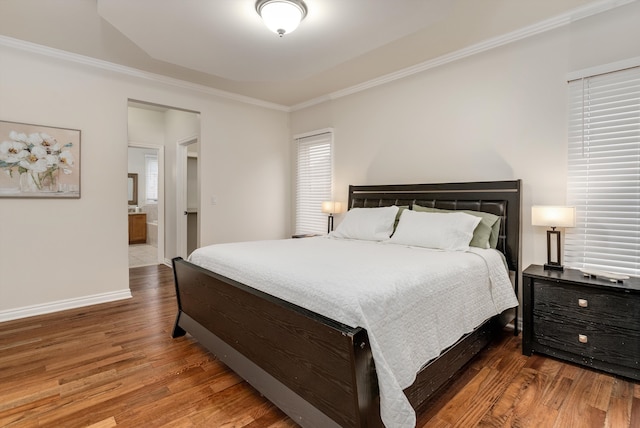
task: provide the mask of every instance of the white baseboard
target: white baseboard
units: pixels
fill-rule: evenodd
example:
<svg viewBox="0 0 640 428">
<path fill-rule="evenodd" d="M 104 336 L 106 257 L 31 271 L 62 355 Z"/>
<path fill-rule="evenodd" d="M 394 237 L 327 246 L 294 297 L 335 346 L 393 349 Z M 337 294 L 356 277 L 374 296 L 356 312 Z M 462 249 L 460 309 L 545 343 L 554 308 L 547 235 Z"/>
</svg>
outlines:
<svg viewBox="0 0 640 428">
<path fill-rule="evenodd" d="M 132 297 L 129 288 L 118 291 L 98 294 L 76 298 L 56 301 L 48 303 L 41 304 L 6 310 L 0 311 L 0 322 L 14 320 L 39 315 L 87 306 L 92 305 L 127 299 Z"/>
</svg>

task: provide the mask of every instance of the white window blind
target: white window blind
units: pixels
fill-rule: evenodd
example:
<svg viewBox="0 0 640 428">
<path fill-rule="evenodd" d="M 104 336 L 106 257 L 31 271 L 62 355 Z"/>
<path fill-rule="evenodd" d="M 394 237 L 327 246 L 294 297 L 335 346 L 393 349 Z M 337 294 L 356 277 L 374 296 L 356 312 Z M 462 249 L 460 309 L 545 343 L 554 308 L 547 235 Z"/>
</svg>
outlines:
<svg viewBox="0 0 640 428">
<path fill-rule="evenodd" d="M 569 133 L 568 174 L 568 204 L 576 207 L 576 227 L 567 229 L 565 237 L 565 262 L 568 266 L 607 270 L 632 275 L 640 275 L 640 66 L 624 70 L 600 75 L 569 82 Z"/>
<path fill-rule="evenodd" d="M 332 142 L 333 136 L 332 132 L 324 132 L 314 135 L 297 138 L 297 170 L 296 193 L 296 234 L 321 233 L 326 233 L 327 227 L 327 215 L 321 212 L 322 201 L 331 200 L 332 192 Z"/>
<path fill-rule="evenodd" d="M 158 157 L 154 155 L 145 155 L 145 180 L 146 200 L 152 202 L 157 202 L 158 198 Z"/>
</svg>

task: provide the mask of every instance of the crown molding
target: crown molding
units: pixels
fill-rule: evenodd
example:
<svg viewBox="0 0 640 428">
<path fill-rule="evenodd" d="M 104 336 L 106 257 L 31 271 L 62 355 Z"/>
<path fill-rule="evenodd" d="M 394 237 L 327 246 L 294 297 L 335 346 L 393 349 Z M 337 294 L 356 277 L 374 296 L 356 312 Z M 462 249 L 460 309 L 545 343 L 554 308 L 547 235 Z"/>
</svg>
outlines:
<svg viewBox="0 0 640 428">
<path fill-rule="evenodd" d="M 91 67 L 183 89 L 189 90 L 260 107 L 287 112 L 295 111 L 340 98 L 395 81 L 483 52 L 567 25 L 573 22 L 637 1 L 638 0 L 602 0 L 526 27 L 470 46 L 459 50 L 383 76 L 291 106 L 287 106 L 269 102 L 246 96 L 213 88 L 205 85 L 198 84 L 105 61 L 5 36 L 0 35 L 0 45 L 19 50 L 50 57 Z"/>
<path fill-rule="evenodd" d="M 21 40 L 1 35 L 0 36 L 0 46 L 4 46 L 10 48 L 31 53 L 91 67 L 170 86 L 202 93 L 243 103 L 275 110 L 290 112 L 289 107 L 217 89 L 204 85 L 198 84 L 145 71 L 82 55 Z"/>
<path fill-rule="evenodd" d="M 330 100 L 334 100 L 398 80 L 480 53 L 558 28 L 562 27 L 576 21 L 637 1 L 638 0 L 604 0 L 568 12 L 523 28 L 467 47 L 453 52 L 389 74 L 316 98 L 291 106 L 291 111 L 297 111 Z"/>
</svg>

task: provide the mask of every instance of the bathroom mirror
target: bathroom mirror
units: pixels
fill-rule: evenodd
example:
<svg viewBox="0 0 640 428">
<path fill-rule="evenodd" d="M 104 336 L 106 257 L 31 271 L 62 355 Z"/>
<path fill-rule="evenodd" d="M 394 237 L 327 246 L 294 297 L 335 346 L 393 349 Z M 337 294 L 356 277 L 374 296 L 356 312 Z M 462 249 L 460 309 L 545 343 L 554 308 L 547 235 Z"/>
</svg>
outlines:
<svg viewBox="0 0 640 428">
<path fill-rule="evenodd" d="M 128 173 L 128 205 L 138 205 L 138 173 Z"/>
</svg>

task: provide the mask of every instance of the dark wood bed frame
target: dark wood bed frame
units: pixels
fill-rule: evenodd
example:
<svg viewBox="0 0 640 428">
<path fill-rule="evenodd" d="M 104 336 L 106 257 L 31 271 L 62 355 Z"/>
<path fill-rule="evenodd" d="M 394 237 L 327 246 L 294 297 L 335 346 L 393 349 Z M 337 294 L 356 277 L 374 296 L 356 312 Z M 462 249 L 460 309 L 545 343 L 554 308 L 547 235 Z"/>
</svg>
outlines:
<svg viewBox="0 0 640 428">
<path fill-rule="evenodd" d="M 366 330 L 350 327 L 194 265 L 177 257 L 173 262 L 178 308 L 173 337 L 181 336 L 188 332 L 222 361 L 303 427 L 381 427 L 379 396 L 375 368 Z M 509 181 L 409 185 L 349 186 L 349 208 L 415 204 L 446 209 L 468 209 L 493 213 L 501 217 L 500 237 L 497 248 L 505 255 L 510 271 L 514 272 L 516 295 L 520 270 L 520 227 L 521 211 L 520 180 Z M 414 383 L 404 391 L 415 410 L 419 412 L 438 389 L 442 386 L 463 366 L 491 341 L 495 333 L 505 325 L 504 317 L 496 316 L 459 340 L 421 370 Z M 517 335 L 517 309 L 514 324 Z"/>
</svg>

